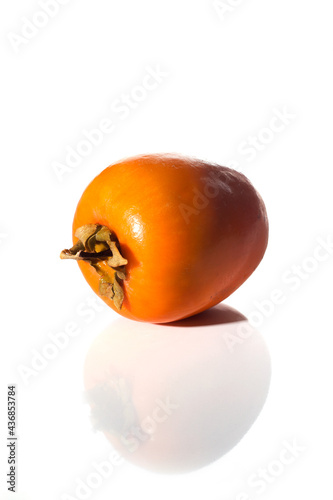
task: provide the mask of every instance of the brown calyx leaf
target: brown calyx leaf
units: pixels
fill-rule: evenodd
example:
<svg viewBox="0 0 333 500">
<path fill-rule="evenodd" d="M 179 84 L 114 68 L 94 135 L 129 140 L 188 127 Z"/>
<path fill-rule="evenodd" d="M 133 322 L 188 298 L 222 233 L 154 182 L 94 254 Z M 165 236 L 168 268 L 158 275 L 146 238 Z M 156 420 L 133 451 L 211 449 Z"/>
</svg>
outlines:
<svg viewBox="0 0 333 500">
<path fill-rule="evenodd" d="M 124 292 L 122 286 L 119 282 L 126 278 L 125 267 L 128 262 L 121 254 L 116 237 L 106 226 L 91 224 L 79 227 L 74 235 L 80 240 L 70 249 L 63 250 L 60 255 L 61 259 L 83 260 L 92 265 L 100 277 L 99 288 L 100 295 L 105 296 L 112 300 L 119 311 L 122 306 L 124 298 Z M 100 264 L 105 261 L 111 269 L 107 273 Z"/>
</svg>

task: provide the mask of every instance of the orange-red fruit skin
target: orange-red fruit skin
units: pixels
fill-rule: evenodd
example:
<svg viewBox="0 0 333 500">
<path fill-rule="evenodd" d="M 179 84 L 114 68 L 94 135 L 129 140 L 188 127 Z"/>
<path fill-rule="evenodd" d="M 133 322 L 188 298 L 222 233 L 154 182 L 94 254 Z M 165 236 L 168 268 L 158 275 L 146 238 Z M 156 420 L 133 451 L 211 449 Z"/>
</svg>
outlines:
<svg viewBox="0 0 333 500">
<path fill-rule="evenodd" d="M 264 255 L 268 240 L 268 222 L 265 206 L 260 196 L 246 177 L 240 173 L 230 169 L 196 159 L 171 154 L 139 156 L 121 161 L 106 168 L 88 185 L 77 206 L 73 224 L 73 243 L 77 241 L 74 235 L 77 228 L 87 224 L 99 224 L 107 226 L 118 238 L 122 254 L 128 261 L 126 268 L 127 276 L 123 283 L 125 298 L 120 314 L 130 319 L 158 323 L 170 322 L 193 315 L 209 308 L 222 301 L 234 291 L 252 274 Z M 79 265 L 84 276 L 94 291 L 98 294 L 99 275 L 88 263 L 81 261 Z M 117 310 L 110 299 L 101 297 L 112 309 Z"/>
</svg>

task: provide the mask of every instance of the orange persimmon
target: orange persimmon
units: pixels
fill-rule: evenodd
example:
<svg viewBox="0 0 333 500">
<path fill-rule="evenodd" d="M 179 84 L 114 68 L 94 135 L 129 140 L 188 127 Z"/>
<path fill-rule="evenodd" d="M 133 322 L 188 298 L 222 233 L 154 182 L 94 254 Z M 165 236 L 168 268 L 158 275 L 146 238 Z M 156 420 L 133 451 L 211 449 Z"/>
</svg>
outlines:
<svg viewBox="0 0 333 500">
<path fill-rule="evenodd" d="M 62 252 L 61 257 L 77 260 L 83 275 L 95 292 L 113 309 L 128 318 L 146 322 L 163 323 L 178 320 L 203 311 L 222 301 L 238 288 L 253 272 L 265 254 L 268 238 L 268 221 L 264 204 L 259 194 L 244 175 L 231 169 L 196 159 L 172 154 L 138 156 L 124 160 L 107 167 L 88 185 L 77 206 L 73 224 L 73 248 Z"/>
</svg>

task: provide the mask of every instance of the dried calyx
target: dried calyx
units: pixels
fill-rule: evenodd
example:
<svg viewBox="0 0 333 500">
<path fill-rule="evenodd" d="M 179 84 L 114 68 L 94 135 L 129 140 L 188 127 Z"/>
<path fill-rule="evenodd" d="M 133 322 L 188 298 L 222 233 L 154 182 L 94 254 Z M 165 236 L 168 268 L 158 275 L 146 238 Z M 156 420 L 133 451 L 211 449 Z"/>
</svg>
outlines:
<svg viewBox="0 0 333 500">
<path fill-rule="evenodd" d="M 106 226 L 92 224 L 81 226 L 74 235 L 78 238 L 78 242 L 70 249 L 63 250 L 60 255 L 60 259 L 66 259 L 83 260 L 89 263 L 96 270 L 100 277 L 99 286 L 99 294 L 107 297 L 113 301 L 117 309 L 121 309 L 124 298 L 124 294 L 121 282 L 125 279 L 125 267 L 128 261 L 123 258 L 117 245 L 117 239 Z M 102 263 L 106 263 L 110 269 L 105 269 Z"/>
</svg>

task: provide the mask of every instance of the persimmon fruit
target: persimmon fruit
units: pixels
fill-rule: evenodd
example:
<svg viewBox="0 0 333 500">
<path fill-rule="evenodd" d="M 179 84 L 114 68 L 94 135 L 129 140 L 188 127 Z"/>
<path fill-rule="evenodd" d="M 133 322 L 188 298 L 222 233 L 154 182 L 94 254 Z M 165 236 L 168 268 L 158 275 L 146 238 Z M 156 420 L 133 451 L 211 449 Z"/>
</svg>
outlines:
<svg viewBox="0 0 333 500">
<path fill-rule="evenodd" d="M 173 154 L 139 155 L 120 161 L 106 168 L 89 184 L 78 203 L 73 222 L 73 248 L 61 252 L 61 258 L 76 259 L 84 276 L 92 288 L 111 308 L 127 318 L 146 322 L 165 323 L 185 318 L 203 311 L 219 303 L 231 294 L 249 277 L 259 264 L 265 252 L 268 239 L 268 221 L 264 202 L 249 180 L 242 174 L 229 168 L 197 159 Z"/>
</svg>

